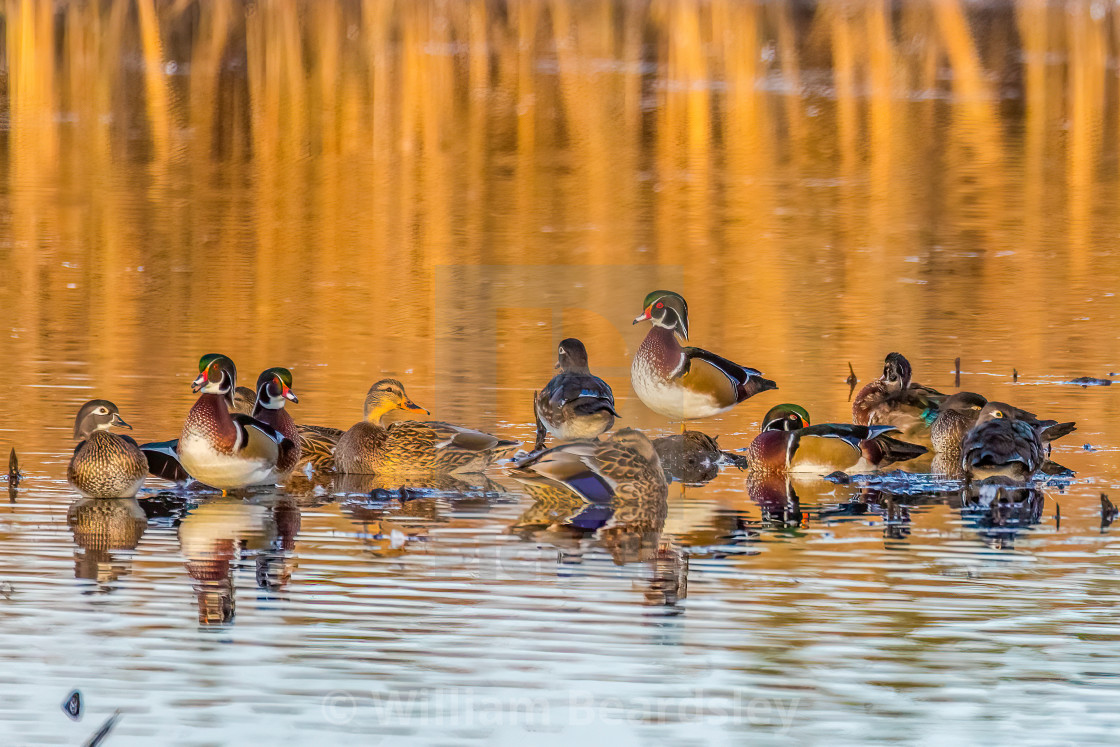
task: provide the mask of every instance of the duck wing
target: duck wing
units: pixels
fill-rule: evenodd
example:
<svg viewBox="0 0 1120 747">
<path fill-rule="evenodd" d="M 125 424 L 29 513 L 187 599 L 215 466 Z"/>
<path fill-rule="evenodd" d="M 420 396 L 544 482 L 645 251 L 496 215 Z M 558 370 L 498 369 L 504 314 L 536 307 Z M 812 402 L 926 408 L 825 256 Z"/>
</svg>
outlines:
<svg viewBox="0 0 1120 747">
<path fill-rule="evenodd" d="M 760 371 L 741 365 L 703 349 L 694 347 L 684 347 L 683 351 L 685 356 L 683 369 L 678 376 L 691 390 L 711 394 L 719 402 L 740 402 L 760 392 L 778 388 L 774 381 L 763 378 Z"/>
<path fill-rule="evenodd" d="M 230 413 L 237 431 L 233 453 L 248 458 L 257 458 L 279 460 L 296 449 L 297 445 L 274 428 L 252 417 L 239 413 Z"/>
<path fill-rule="evenodd" d="M 301 460 L 311 464 L 314 469 L 319 470 L 329 471 L 334 469 L 334 449 L 344 432 L 340 429 L 323 426 L 297 424 L 296 428 L 299 436 L 301 451 Z"/>
</svg>

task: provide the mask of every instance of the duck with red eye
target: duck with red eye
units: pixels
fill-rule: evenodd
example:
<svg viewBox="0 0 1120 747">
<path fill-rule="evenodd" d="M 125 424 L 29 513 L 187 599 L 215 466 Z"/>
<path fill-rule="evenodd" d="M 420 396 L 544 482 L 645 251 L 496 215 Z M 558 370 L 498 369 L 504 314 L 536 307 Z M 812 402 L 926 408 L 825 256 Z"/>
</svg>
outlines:
<svg viewBox="0 0 1120 747">
<path fill-rule="evenodd" d="M 978 479 L 999 476 L 1025 481 L 1035 474 L 1045 461 L 1050 451 L 1049 441 L 1074 430 L 1074 423 L 1057 423 L 1053 421 L 1039 421 L 1033 414 L 1000 402 L 988 402 L 980 412 L 975 425 L 968 432 L 961 446 L 961 467 L 969 478 Z"/>
<path fill-rule="evenodd" d="M 631 378 L 635 393 L 649 408 L 676 421 L 682 421 L 707 417 L 722 413 L 760 392 L 778 388 L 773 381 L 763 378 L 759 371 L 738 364 L 701 348 L 683 346 L 680 342 L 688 340 L 689 323 L 687 305 L 683 297 L 674 292 L 659 290 L 647 294 L 644 303 L 644 311 L 633 322 L 651 321 L 652 326 L 637 352 L 632 363 Z"/>
<path fill-rule="evenodd" d="M 132 429 L 120 415 L 117 406 L 108 400 L 91 400 L 81 407 L 75 419 L 74 439 L 79 441 L 68 466 L 67 479 L 86 498 L 133 498 L 142 486 L 148 471 L 147 459 L 133 438 L 112 433 L 108 429 L 114 426 Z"/>
<path fill-rule="evenodd" d="M 292 390 L 292 373 L 286 368 L 274 367 L 263 372 L 258 376 L 253 418 L 271 427 L 287 439 L 287 445 L 281 449 L 277 464 L 277 471 L 281 477 L 288 475 L 298 464 L 302 455 L 300 434 L 294 421 L 285 409 L 285 402 L 290 401 L 298 404 L 298 398 Z"/>
<path fill-rule="evenodd" d="M 225 355 L 209 354 L 200 359 L 198 376 L 192 383 L 192 391 L 201 394 L 188 415 L 176 449 L 179 461 L 188 474 L 197 481 L 224 491 L 265 484 L 274 484 L 280 475 L 277 465 L 282 453 L 294 447 L 291 440 L 268 425 L 250 416 L 231 414 L 236 383 L 236 368 L 232 360 Z"/>
<path fill-rule="evenodd" d="M 897 440 L 886 435 L 897 431 L 897 427 L 888 425 L 870 426 L 836 423 L 810 425 L 809 413 L 797 404 L 782 404 L 771 409 L 763 419 L 763 430 L 745 451 L 749 470 L 753 472 L 775 474 L 797 473 L 823 475 L 838 471 L 853 473 L 876 471 L 889 465 L 919 457 L 927 451 L 924 447 Z"/>
</svg>

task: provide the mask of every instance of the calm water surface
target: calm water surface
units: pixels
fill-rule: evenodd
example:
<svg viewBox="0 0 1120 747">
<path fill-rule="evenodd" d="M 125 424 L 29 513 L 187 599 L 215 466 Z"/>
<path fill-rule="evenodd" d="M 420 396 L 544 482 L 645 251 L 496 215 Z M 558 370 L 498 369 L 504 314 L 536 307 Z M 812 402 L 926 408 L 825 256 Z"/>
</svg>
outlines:
<svg viewBox="0 0 1120 747">
<path fill-rule="evenodd" d="M 627 2 L 115 2 L 70 4 L 5 2 L 0 140 L 0 359 L 0 454 L 15 446 L 26 478 L 0 510 L 0 741 L 6 744 L 80 744 L 117 708 L 122 711 L 108 744 L 377 743 L 870 743 L 1105 743 L 1120 730 L 1119 541 L 1100 524 L 1100 493 L 1120 494 L 1118 390 L 1062 383 L 1120 371 L 1116 9 L 1103 4 L 857 3 Z M 628 362 L 646 329 L 629 325 L 648 289 L 679 288 L 691 302 L 693 341 L 762 370 L 782 387 L 699 425 L 727 447 L 746 446 L 766 409 L 782 400 L 805 404 L 818 422 L 849 419 L 848 362 L 865 382 L 892 349 L 909 355 L 918 381 L 952 391 L 954 358 L 961 357 L 961 385 L 1080 426 L 1054 453 L 1077 477 L 1047 484 L 1036 502 L 1004 517 L 965 504 L 949 485 L 890 492 L 817 480 L 758 484 L 732 468 L 702 487 L 673 484 L 658 544 L 509 531 L 532 503 L 499 471 L 478 489 L 423 491 L 414 500 L 369 499 L 371 484 L 326 482 L 239 499 L 158 497 L 156 480 L 137 502 L 82 503 L 64 480 L 74 412 L 92 396 L 115 400 L 141 441 L 174 437 L 193 401 L 188 386 L 201 353 L 228 352 L 247 380 L 272 364 L 293 369 L 299 422 L 349 426 L 371 382 L 391 374 L 439 418 L 530 440 L 532 392 L 549 379 L 557 340 L 578 335 L 617 394 L 625 424 L 665 433 L 672 427 L 632 397 Z M 72 723 L 58 706 L 74 687 L 86 700 L 83 720 Z"/>
</svg>

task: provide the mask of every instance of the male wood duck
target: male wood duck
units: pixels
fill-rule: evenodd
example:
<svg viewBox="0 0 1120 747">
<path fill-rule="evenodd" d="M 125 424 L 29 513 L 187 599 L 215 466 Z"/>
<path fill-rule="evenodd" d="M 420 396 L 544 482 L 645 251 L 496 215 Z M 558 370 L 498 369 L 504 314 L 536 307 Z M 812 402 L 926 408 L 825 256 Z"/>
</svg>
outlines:
<svg viewBox="0 0 1120 747">
<path fill-rule="evenodd" d="M 1034 414 L 1001 402 L 989 402 L 981 409 L 975 424 L 967 433 L 961 445 L 961 468 L 969 478 L 980 479 L 1002 476 L 1017 480 L 1027 480 L 1041 468 L 1050 452 L 1050 442 L 1075 430 L 1075 422 L 1059 423 L 1052 420 L 1039 420 Z"/>
<path fill-rule="evenodd" d="M 258 376 L 255 402 L 252 417 L 274 429 L 288 439 L 295 447 L 281 450 L 277 465 L 277 471 L 282 475 L 288 475 L 297 465 L 302 457 L 301 440 L 296 424 L 284 408 L 286 401 L 299 402 L 298 398 L 292 390 L 292 373 L 286 368 L 273 367 L 263 372 Z"/>
<path fill-rule="evenodd" d="M 561 526 L 581 532 L 591 532 L 611 526 L 645 527 L 659 532 L 666 516 L 668 487 L 656 449 L 647 437 L 639 431 L 625 428 L 601 440 L 572 441 L 532 454 L 516 462 L 509 475 L 525 486 L 535 503 L 510 529 L 515 532 Z"/>
<path fill-rule="evenodd" d="M 374 384 L 368 392 L 365 404 L 365 419 L 352 427 L 341 436 L 334 451 L 335 468 L 338 472 L 363 474 L 407 473 L 478 473 L 489 467 L 499 453 L 516 446 L 519 442 L 503 440 L 489 434 L 442 422 L 414 421 L 405 420 L 386 423 L 385 416 L 397 410 L 429 413 L 409 398 L 400 382 L 392 379 L 384 379 Z"/>
<path fill-rule="evenodd" d="M 785 473 L 827 474 L 838 470 L 850 473 L 875 471 L 891 464 L 915 458 L 928 451 L 924 447 L 900 441 L 885 435 L 899 431 L 896 426 L 888 425 L 869 426 L 837 423 L 809 425 L 808 411 L 798 405 L 784 404 L 771 409 L 763 419 L 765 430 L 757 436 L 746 450 L 748 469 L 757 472 L 778 474 Z"/>
<path fill-rule="evenodd" d="M 911 365 L 902 354 L 892 352 L 885 357 L 883 376 L 870 382 L 859 391 L 852 403 L 853 422 L 860 425 L 895 425 L 898 429 L 897 439 L 927 444 L 930 440 L 930 426 L 936 418 L 939 404 L 947 396 L 934 389 L 913 382 Z"/>
<path fill-rule="evenodd" d="M 232 360 L 225 355 L 207 354 L 200 359 L 198 376 L 192 383 L 192 391 L 201 394 L 187 416 L 176 450 L 180 464 L 195 480 L 222 490 L 238 489 L 254 485 L 273 484 L 281 477 L 277 464 L 299 445 L 270 426 L 252 417 L 230 412 L 236 385 L 236 368 Z"/>
<path fill-rule="evenodd" d="M 632 322 L 652 321 L 652 327 L 636 353 L 631 367 L 631 379 L 636 395 L 651 409 L 674 420 L 684 420 L 708 417 L 725 411 L 759 392 L 778 388 L 773 381 L 763 378 L 758 370 L 742 366 L 703 349 L 682 346 L 680 342 L 688 340 L 688 315 L 686 302 L 679 294 L 659 289 L 648 294 L 644 302 L 644 311 Z"/>
<path fill-rule="evenodd" d="M 69 463 L 67 473 L 68 481 L 84 496 L 91 498 L 133 498 L 144 483 L 148 470 L 147 459 L 133 438 L 112 433 L 108 430 L 112 425 L 132 429 L 122 418 L 116 405 L 106 400 L 91 400 L 83 405 L 76 416 L 73 437 L 79 442 Z"/>
<path fill-rule="evenodd" d="M 594 438 L 610 429 L 618 415 L 615 409 L 613 393 L 608 383 L 590 373 L 586 348 L 579 339 L 567 338 L 560 342 L 556 367 L 561 372 L 553 377 L 542 391 L 534 396 L 534 405 L 537 427 L 534 450 L 543 449 L 547 433 L 560 440 Z"/>
</svg>

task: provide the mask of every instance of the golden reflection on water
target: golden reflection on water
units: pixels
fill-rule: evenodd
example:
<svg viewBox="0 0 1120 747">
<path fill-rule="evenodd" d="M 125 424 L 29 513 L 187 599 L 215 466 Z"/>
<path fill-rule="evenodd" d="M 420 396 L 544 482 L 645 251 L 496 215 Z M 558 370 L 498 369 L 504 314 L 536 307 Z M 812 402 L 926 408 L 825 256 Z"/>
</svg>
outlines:
<svg viewBox="0 0 1120 747">
<path fill-rule="evenodd" d="M 737 447 L 775 397 L 807 404 L 817 419 L 847 419 L 847 361 L 866 380 L 891 348 L 910 354 L 920 381 L 949 389 L 951 360 L 962 357 L 965 385 L 1056 415 L 1086 420 L 1086 441 L 1119 437 L 1107 391 L 1008 386 L 1013 367 L 1030 383 L 1116 370 L 1116 164 L 1115 9 L 1077 4 L 878 3 L 620 2 L 162 2 L 5 2 L 6 136 L 0 313 L 12 330 L 0 343 L 11 389 L 0 403 L 0 420 L 32 468 L 57 472 L 75 406 L 95 393 L 116 400 L 143 438 L 171 437 L 192 401 L 187 386 L 199 354 L 220 349 L 239 361 L 244 379 L 275 363 L 295 370 L 300 420 L 343 426 L 356 419 L 363 391 L 382 374 L 397 375 L 437 416 L 528 435 L 530 393 L 550 376 L 555 340 L 570 334 L 587 340 L 593 367 L 615 386 L 630 424 L 665 426 L 629 396 L 628 360 L 645 330 L 628 326 L 644 293 L 658 284 L 680 288 L 692 303 L 695 342 L 765 371 L 782 389 L 707 425 Z M 1103 468 L 1106 460 L 1074 455 L 1080 466 Z"/>
</svg>

